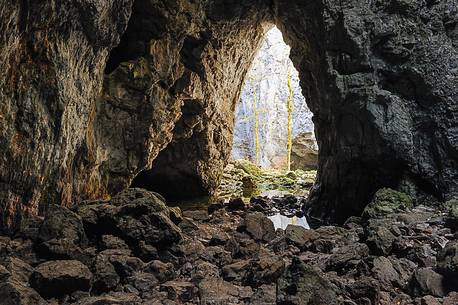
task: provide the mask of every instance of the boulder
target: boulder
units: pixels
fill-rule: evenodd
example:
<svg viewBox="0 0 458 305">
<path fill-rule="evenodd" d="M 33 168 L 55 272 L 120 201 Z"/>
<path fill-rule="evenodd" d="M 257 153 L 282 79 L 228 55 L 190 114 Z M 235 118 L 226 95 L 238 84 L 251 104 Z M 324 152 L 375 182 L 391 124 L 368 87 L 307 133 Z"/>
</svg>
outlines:
<svg viewBox="0 0 458 305">
<path fill-rule="evenodd" d="M 197 289 L 192 283 L 184 281 L 169 281 L 160 285 L 160 290 L 167 292 L 169 299 L 174 300 L 178 302 L 187 302 L 192 301 L 197 294 Z"/>
<path fill-rule="evenodd" d="M 129 248 L 125 241 L 122 239 L 116 236 L 110 235 L 102 235 L 100 241 L 100 246 L 102 250 L 109 249 L 129 249 Z"/>
<path fill-rule="evenodd" d="M 366 207 L 362 214 L 363 219 L 379 218 L 395 213 L 403 212 L 413 207 L 413 202 L 411 197 L 404 193 L 399 192 L 388 188 L 384 188 L 377 191 L 372 200 Z"/>
<path fill-rule="evenodd" d="M 136 305 L 141 304 L 142 300 L 136 294 L 132 293 L 119 292 L 115 292 L 109 295 L 99 296 L 93 296 L 84 298 L 73 304 L 75 305 Z"/>
<path fill-rule="evenodd" d="M 369 254 L 369 249 L 366 244 L 358 243 L 351 243 L 351 244 L 343 246 L 333 250 L 331 255 L 328 260 L 326 270 L 331 271 L 331 270 L 336 271 L 340 274 L 343 274 L 351 270 L 354 270 L 356 266 L 360 263 L 362 259 L 366 258 Z"/>
<path fill-rule="evenodd" d="M 244 285 L 249 285 L 253 287 L 258 287 L 264 284 L 270 284 L 275 282 L 282 274 L 285 268 L 285 263 L 281 257 L 273 254 L 267 253 L 264 251 L 259 252 L 259 256 L 251 261 L 248 266 L 247 271 L 243 279 Z"/>
<path fill-rule="evenodd" d="M 227 209 L 231 211 L 242 211 L 246 209 L 247 207 L 247 206 L 242 198 L 239 197 L 237 198 L 230 199 L 228 203 L 227 204 Z"/>
<path fill-rule="evenodd" d="M 412 294 L 419 296 L 426 295 L 432 295 L 438 297 L 442 297 L 446 296 L 446 289 L 444 286 L 444 280 L 443 276 L 437 273 L 431 268 L 420 268 L 414 272 L 411 282 L 411 288 Z"/>
<path fill-rule="evenodd" d="M 114 267 L 117 273 L 121 278 L 125 278 L 132 275 L 135 272 L 143 270 L 146 265 L 142 260 L 136 257 L 130 256 L 130 250 L 122 249 L 109 249 L 101 252 L 97 255 L 104 257 L 104 260 L 109 261 Z"/>
<path fill-rule="evenodd" d="M 110 262 L 108 257 L 103 255 L 98 255 L 95 259 L 92 268 L 94 276 L 92 286 L 92 291 L 96 293 L 101 293 L 110 291 L 115 289 L 120 282 L 120 278 L 111 262 Z"/>
<path fill-rule="evenodd" d="M 175 273 L 175 269 L 172 263 L 165 263 L 161 261 L 157 260 L 154 260 L 147 265 L 145 266 L 144 271 L 152 273 L 160 282 L 164 282 L 170 280 L 174 277 Z"/>
<path fill-rule="evenodd" d="M 39 256 L 47 260 L 77 260 L 87 265 L 90 265 L 92 258 L 90 251 L 91 249 L 83 249 L 67 238 L 63 238 L 61 239 L 52 239 L 37 245 L 36 247 L 36 251 Z"/>
<path fill-rule="evenodd" d="M 317 169 L 318 165 L 318 149 L 315 137 L 313 132 L 305 132 L 298 135 L 294 138 L 292 143 L 291 160 L 291 169 L 312 170 Z"/>
<path fill-rule="evenodd" d="M 128 244 L 138 248 L 140 242 L 160 248 L 165 248 L 181 240 L 181 230 L 173 223 L 169 217 L 169 211 L 158 194 L 141 189 L 133 188 L 129 188 L 118 194 L 111 199 L 110 204 L 94 204 L 80 206 L 76 209 L 78 213 L 82 218 L 86 229 L 90 234 L 100 237 L 104 235 L 114 235 L 120 237 Z"/>
<path fill-rule="evenodd" d="M 382 226 L 382 222 L 377 222 L 369 225 L 366 229 L 367 238 L 366 243 L 370 248 L 372 252 L 378 255 L 389 255 L 392 250 L 394 241 L 396 240 L 396 236 L 386 227 Z"/>
<path fill-rule="evenodd" d="M 308 244 L 312 242 L 319 237 L 319 234 L 312 230 L 307 229 L 301 226 L 289 224 L 286 228 L 285 233 L 286 240 L 300 248 L 303 248 Z"/>
<path fill-rule="evenodd" d="M 131 285 L 136 289 L 142 294 L 147 293 L 153 291 L 159 282 L 155 275 L 154 275 L 150 273 L 140 272 L 136 272 L 130 276 L 126 278 L 125 282 L 130 285 Z"/>
<path fill-rule="evenodd" d="M 0 283 L 0 305 L 46 305 L 48 304 L 37 292 L 26 285 L 14 280 L 8 280 Z"/>
<path fill-rule="evenodd" d="M 254 212 L 256 213 L 251 213 L 247 214 L 241 224 L 240 228 L 250 234 L 255 240 L 260 241 L 268 242 L 272 240 L 275 236 L 275 230 L 273 222 L 263 214 L 259 212 Z"/>
<path fill-rule="evenodd" d="M 13 257 L 9 257 L 4 260 L 0 266 L 4 267 L 4 271 L 6 271 L 4 274 L 5 279 L 9 278 L 16 281 L 20 283 L 27 284 L 31 275 L 34 269 L 27 263 L 18 258 Z"/>
<path fill-rule="evenodd" d="M 54 239 L 67 239 L 68 241 L 77 245 L 85 245 L 87 238 L 84 229 L 81 217 L 65 207 L 56 205 L 50 205 L 47 210 L 45 218 L 40 227 L 38 234 L 38 241 L 45 242 Z"/>
<path fill-rule="evenodd" d="M 446 281 L 450 283 L 456 287 L 458 287 L 458 241 L 451 241 L 439 252 L 437 262 L 438 271 L 445 276 Z"/>
<path fill-rule="evenodd" d="M 250 262 L 246 260 L 242 260 L 231 264 L 224 266 L 221 271 L 223 278 L 227 281 L 241 281 L 243 277 L 244 278 L 249 266 L 250 266 Z"/>
<path fill-rule="evenodd" d="M 321 271 L 305 264 L 304 264 L 299 258 L 294 257 L 292 262 L 278 280 L 277 285 L 277 304 L 304 305 L 338 305 L 336 289 Z"/>
<path fill-rule="evenodd" d="M 445 205 L 448 210 L 448 214 L 447 225 L 455 231 L 458 231 L 458 199 L 453 199 L 455 200 L 451 200 L 445 203 Z"/>
<path fill-rule="evenodd" d="M 257 288 L 250 299 L 248 304 L 255 305 L 273 305 L 277 304 L 276 301 L 276 284 L 272 284 L 268 285 L 263 285 Z"/>
<path fill-rule="evenodd" d="M 458 292 L 452 292 L 443 299 L 443 305 L 454 305 L 458 304 Z"/>
<path fill-rule="evenodd" d="M 46 298 L 61 297 L 76 291 L 89 291 L 91 286 L 92 274 L 90 270 L 85 265 L 78 261 L 74 260 L 61 260 L 59 261 L 52 261 L 46 262 L 36 267 L 31 277 L 30 282 L 31 286 L 35 288 L 42 296 Z"/>
<path fill-rule="evenodd" d="M 199 283 L 198 288 L 200 297 L 203 304 L 236 304 L 243 300 L 243 297 L 239 294 L 241 294 L 241 287 L 235 286 L 234 284 L 227 282 L 220 278 L 215 279 L 209 278 L 210 279 L 205 279 Z"/>
</svg>

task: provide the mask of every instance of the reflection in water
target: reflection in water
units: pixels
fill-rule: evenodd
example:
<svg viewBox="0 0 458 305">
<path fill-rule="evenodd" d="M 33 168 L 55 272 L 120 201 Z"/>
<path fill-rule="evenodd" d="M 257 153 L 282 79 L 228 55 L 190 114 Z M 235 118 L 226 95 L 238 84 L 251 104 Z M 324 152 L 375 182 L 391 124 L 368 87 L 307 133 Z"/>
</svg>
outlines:
<svg viewBox="0 0 458 305">
<path fill-rule="evenodd" d="M 291 224 L 301 226 L 307 229 L 310 229 L 309 225 L 305 217 L 295 217 L 297 216 L 289 217 L 285 216 L 278 213 L 269 217 L 269 218 L 274 224 L 275 229 L 281 228 L 282 230 L 286 229 L 287 225 Z"/>
</svg>

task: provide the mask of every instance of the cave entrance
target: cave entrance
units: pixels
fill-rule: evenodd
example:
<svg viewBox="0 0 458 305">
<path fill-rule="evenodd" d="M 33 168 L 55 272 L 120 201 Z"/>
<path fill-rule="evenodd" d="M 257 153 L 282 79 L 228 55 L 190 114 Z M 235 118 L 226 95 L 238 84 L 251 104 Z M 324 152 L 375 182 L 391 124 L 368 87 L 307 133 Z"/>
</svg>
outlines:
<svg viewBox="0 0 458 305">
<path fill-rule="evenodd" d="M 275 26 L 266 33 L 263 42 L 247 74 L 239 103 L 236 108 L 234 135 L 231 156 L 232 160 L 248 160 L 262 168 L 285 170 L 316 170 L 318 162 L 318 148 L 314 134 L 313 114 L 308 108 L 300 86 L 299 75 L 289 56 L 291 49 L 284 41 L 281 31 Z"/>
<path fill-rule="evenodd" d="M 290 58 L 291 48 L 284 42 L 282 32 L 275 25 L 267 32 L 246 76 L 240 99 L 235 110 L 235 123 L 231 159 L 224 171 L 222 181 L 216 192 L 217 196 L 227 199 L 233 196 L 239 196 L 247 198 L 256 197 L 282 197 L 291 195 L 304 198 L 308 196 L 308 192 L 315 180 L 318 163 L 318 148 L 314 134 L 313 114 L 308 108 L 300 86 L 299 75 Z"/>
<path fill-rule="evenodd" d="M 223 167 L 229 161 L 215 188 L 210 192 L 202 188 L 202 176 L 195 175 L 195 169 L 200 163 L 192 164 L 193 160 L 190 156 L 195 152 L 202 154 L 201 142 L 209 140 L 194 128 L 190 137 L 177 139 L 167 146 L 152 163 L 151 169 L 141 172 L 134 180 L 131 186 L 140 187 L 159 192 L 172 204 L 179 203 L 188 208 L 205 203 L 208 199 L 207 195 L 212 194 L 212 200 L 228 200 L 235 197 L 249 198 L 260 196 L 282 196 L 290 194 L 306 197 L 310 188 L 315 181 L 318 158 L 318 149 L 314 134 L 313 114 L 308 108 L 299 83 L 299 75 L 290 58 L 291 48 L 284 42 L 282 33 L 276 26 L 270 25 L 259 41 L 259 45 L 247 65 L 249 68 L 244 78 L 240 95 L 235 96 L 236 100 L 230 109 L 234 121 L 229 124 L 234 124 L 229 135 L 229 160 L 222 158 L 213 162 L 224 162 Z M 185 102 L 182 108 L 183 116 L 176 126 L 175 134 L 181 134 L 182 123 L 196 119 L 203 110 L 199 108 L 199 101 L 191 100 Z M 220 126 L 214 126 L 211 134 L 215 142 L 215 136 L 225 133 L 220 131 Z"/>
</svg>

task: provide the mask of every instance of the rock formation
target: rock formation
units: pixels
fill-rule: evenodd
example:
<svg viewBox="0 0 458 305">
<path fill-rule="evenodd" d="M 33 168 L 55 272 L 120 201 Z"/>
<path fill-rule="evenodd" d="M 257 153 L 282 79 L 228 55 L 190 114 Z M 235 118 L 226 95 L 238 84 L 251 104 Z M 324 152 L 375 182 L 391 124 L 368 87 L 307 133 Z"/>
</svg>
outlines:
<svg viewBox="0 0 458 305">
<path fill-rule="evenodd" d="M 384 185 L 403 190 L 420 199 L 430 196 L 442 201 L 458 193 L 458 91 L 456 84 L 458 73 L 458 10 L 456 2 L 448 0 L 406 1 L 347 1 L 255 0 L 241 1 L 215 0 L 205 1 L 87 0 L 62 2 L 1 0 L 0 27 L 0 90 L 0 191 L 1 227 L 8 230 L 18 226 L 22 216 L 43 213 L 50 204 L 69 205 L 79 200 L 106 198 L 126 188 L 137 175 L 136 185 L 146 184 L 170 196 L 193 196 L 213 191 L 230 153 L 235 109 L 245 75 L 265 31 L 273 24 L 277 25 L 292 49 L 291 58 L 299 73 L 303 93 L 314 116 L 317 140 L 320 148 L 318 179 L 312 193 L 309 212 L 328 221 L 342 222 L 349 216 L 361 212 L 377 189 Z"/>
</svg>

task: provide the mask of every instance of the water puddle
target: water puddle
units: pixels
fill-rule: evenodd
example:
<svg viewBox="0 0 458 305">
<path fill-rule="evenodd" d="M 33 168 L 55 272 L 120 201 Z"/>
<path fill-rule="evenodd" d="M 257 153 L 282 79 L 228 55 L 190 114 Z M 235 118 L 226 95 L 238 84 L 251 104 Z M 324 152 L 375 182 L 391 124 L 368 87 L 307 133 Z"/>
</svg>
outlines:
<svg viewBox="0 0 458 305">
<path fill-rule="evenodd" d="M 284 230 L 289 224 L 301 226 L 307 229 L 310 229 L 309 225 L 305 217 L 296 217 L 298 216 L 289 217 L 282 215 L 280 213 L 267 217 L 273 222 L 275 229 L 276 229 L 280 228 Z"/>
</svg>

